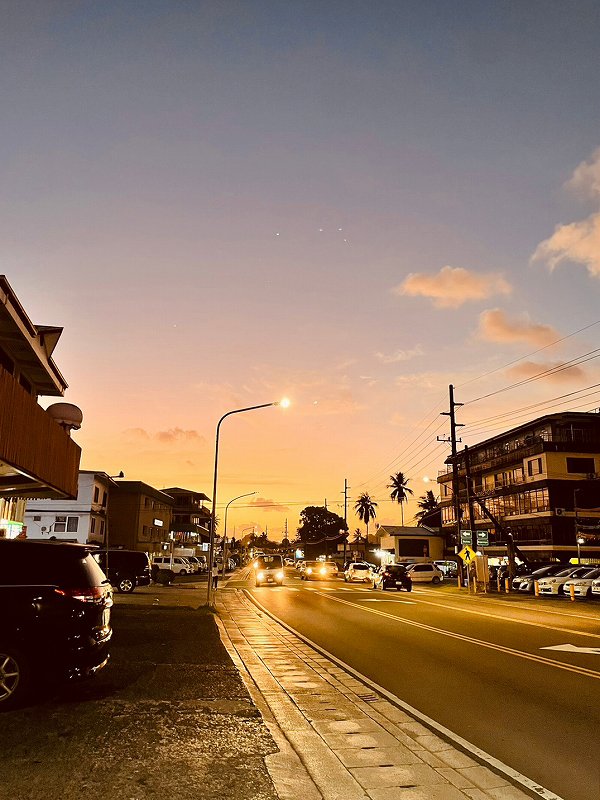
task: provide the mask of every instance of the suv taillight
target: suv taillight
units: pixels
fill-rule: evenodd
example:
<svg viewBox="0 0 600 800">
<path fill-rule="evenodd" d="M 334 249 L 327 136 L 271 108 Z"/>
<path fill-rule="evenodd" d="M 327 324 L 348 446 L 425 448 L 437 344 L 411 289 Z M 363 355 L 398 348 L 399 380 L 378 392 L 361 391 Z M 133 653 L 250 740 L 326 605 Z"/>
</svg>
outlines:
<svg viewBox="0 0 600 800">
<path fill-rule="evenodd" d="M 77 600 L 81 602 L 98 604 L 107 601 L 112 605 L 111 591 L 107 587 L 99 586 L 91 586 L 93 587 L 75 588 L 55 588 L 55 592 L 62 596 Z"/>
</svg>

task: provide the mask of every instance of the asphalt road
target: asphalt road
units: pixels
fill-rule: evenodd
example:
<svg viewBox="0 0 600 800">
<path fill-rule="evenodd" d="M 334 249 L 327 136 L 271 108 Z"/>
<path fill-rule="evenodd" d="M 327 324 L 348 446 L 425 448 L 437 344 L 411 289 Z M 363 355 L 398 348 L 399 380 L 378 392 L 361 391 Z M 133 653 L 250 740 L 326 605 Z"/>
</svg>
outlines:
<svg viewBox="0 0 600 800">
<path fill-rule="evenodd" d="M 412 593 L 375 592 L 366 586 L 335 581 L 307 583 L 298 579 L 294 570 L 287 570 L 286 586 L 254 588 L 254 581 L 235 580 L 229 587 L 245 587 L 273 614 L 381 686 L 462 737 L 567 800 L 597 800 L 600 796 L 600 738 L 598 731 L 600 700 L 600 604 L 502 595 L 474 596 L 457 590 L 454 586 L 417 586 Z M 558 644 L 597 650 L 590 653 L 544 649 Z"/>
</svg>

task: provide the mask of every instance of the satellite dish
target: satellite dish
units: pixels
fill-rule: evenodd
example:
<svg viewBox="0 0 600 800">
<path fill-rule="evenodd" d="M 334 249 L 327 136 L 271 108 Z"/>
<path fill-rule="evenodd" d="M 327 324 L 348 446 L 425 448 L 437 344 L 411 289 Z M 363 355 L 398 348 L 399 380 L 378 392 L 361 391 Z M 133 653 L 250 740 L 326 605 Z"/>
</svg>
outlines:
<svg viewBox="0 0 600 800">
<path fill-rule="evenodd" d="M 80 429 L 83 418 L 83 412 L 76 406 L 69 403 L 55 403 L 46 409 L 47 413 L 60 425 L 67 431 Z"/>
</svg>

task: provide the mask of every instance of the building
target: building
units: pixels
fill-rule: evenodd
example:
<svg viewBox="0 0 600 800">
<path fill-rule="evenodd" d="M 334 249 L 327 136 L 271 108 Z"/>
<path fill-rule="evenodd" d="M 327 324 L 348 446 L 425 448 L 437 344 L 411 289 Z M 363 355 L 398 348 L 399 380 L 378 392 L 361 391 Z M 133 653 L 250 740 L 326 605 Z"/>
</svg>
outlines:
<svg viewBox="0 0 600 800">
<path fill-rule="evenodd" d="M 27 501 L 25 516 L 28 538 L 43 539 L 51 539 L 106 545 L 107 515 L 110 487 L 117 485 L 106 472 L 83 470 L 79 472 L 77 498 L 74 500 L 32 499 Z"/>
<path fill-rule="evenodd" d="M 403 526 L 381 525 L 377 530 L 378 545 L 379 549 L 390 554 L 396 562 L 412 560 L 440 560 L 444 558 L 445 538 L 439 531 L 425 526 Z"/>
<path fill-rule="evenodd" d="M 82 415 L 78 407 L 65 403 L 57 403 L 44 410 L 38 403 L 38 396 L 62 397 L 68 385 L 53 360 L 52 355 L 63 328 L 33 324 L 4 276 L 0 274 L 0 537 L 14 537 L 27 535 L 24 527 L 25 497 L 76 499 L 77 495 L 78 477 L 81 449 L 70 437 L 70 430 L 80 427 Z"/>
<path fill-rule="evenodd" d="M 186 547 L 192 547 L 208 543 L 210 538 L 210 530 L 211 510 L 203 506 L 205 501 L 210 502 L 210 498 L 203 493 L 176 487 L 172 487 L 161 490 L 174 499 L 174 505 L 172 511 L 172 517 L 171 530 L 174 535 L 174 540 L 177 546 Z"/>
<path fill-rule="evenodd" d="M 108 509 L 108 546 L 113 547 L 120 547 L 152 553 L 157 553 L 171 546 L 173 540 L 171 532 L 172 520 L 172 513 L 175 502 L 170 495 L 140 481 L 119 481 L 111 491 Z"/>
<path fill-rule="evenodd" d="M 508 534 L 511 534 L 519 550 L 533 559 L 569 559 L 577 556 L 577 541 L 579 537 L 582 557 L 600 559 L 600 413 L 562 412 L 541 417 L 458 452 L 459 495 L 461 514 L 461 529 L 478 531 L 483 542 L 487 538 L 490 544 L 483 549 L 490 555 L 505 554 Z M 447 467 L 438 477 L 441 491 L 442 519 L 443 528 L 450 533 L 456 531 L 456 518 L 452 490 L 452 463 L 448 458 Z M 470 521 L 467 493 L 467 467 L 470 471 L 473 501 L 473 520 Z M 482 501 L 491 517 L 484 512 L 478 500 Z"/>
</svg>

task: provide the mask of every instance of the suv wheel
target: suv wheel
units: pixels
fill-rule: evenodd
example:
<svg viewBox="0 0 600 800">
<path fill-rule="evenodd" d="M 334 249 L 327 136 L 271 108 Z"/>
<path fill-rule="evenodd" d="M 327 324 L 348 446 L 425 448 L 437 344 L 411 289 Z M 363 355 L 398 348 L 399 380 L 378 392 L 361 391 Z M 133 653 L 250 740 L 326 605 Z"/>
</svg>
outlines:
<svg viewBox="0 0 600 800">
<path fill-rule="evenodd" d="M 436 585 L 440 583 L 440 579 L 439 576 L 435 575 L 434 577 L 433 575 L 432 582 L 435 586 Z"/>
<path fill-rule="evenodd" d="M 117 588 L 120 593 L 130 593 L 134 591 L 136 584 L 135 578 L 129 577 L 131 576 L 127 576 L 122 578 L 118 581 Z"/>
<path fill-rule="evenodd" d="M 8 710 L 17 706 L 27 693 L 30 676 L 29 664 L 24 654 L 17 648 L 10 645 L 6 646 L 0 646 L 0 710 Z"/>
</svg>

